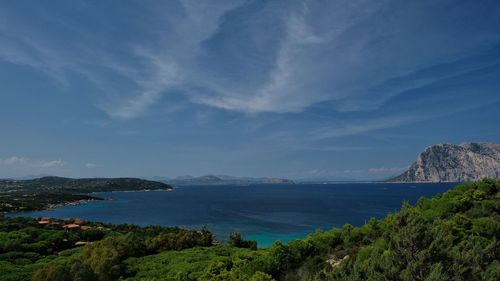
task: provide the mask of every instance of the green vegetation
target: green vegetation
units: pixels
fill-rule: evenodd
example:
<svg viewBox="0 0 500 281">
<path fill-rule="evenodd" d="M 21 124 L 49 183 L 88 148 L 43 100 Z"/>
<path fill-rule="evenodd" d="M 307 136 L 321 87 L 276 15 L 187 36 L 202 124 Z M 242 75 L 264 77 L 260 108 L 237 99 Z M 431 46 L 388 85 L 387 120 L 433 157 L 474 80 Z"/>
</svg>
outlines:
<svg viewBox="0 0 500 281">
<path fill-rule="evenodd" d="M 84 225 L 69 229 L 68 226 L 75 226 L 76 220 L 63 221 L 51 219 L 49 224 L 40 224 L 46 219 L 36 220 L 29 218 L 8 218 L 0 215 L 0 280 L 94 280 L 116 280 L 121 276 L 126 274 L 125 260 L 132 257 L 139 257 L 157 254 L 163 251 L 181 250 L 196 247 L 210 247 L 214 241 L 211 233 L 205 228 L 199 231 L 183 229 L 174 227 L 164 227 L 156 226 L 140 227 L 132 225 L 115 225 L 96 223 L 89 223 L 77 222 Z M 83 247 L 76 246 L 87 244 Z"/>
<path fill-rule="evenodd" d="M 244 240 L 240 233 L 234 232 L 230 234 L 229 237 L 228 245 L 233 247 L 244 248 L 248 248 L 254 250 L 258 249 L 257 248 L 257 242 L 252 240 Z"/>
<path fill-rule="evenodd" d="M 103 225 L 103 229 L 68 231 L 49 225 L 39 225 L 34 219 L 0 218 L 0 280 L 83 280 L 109 281 L 114 280 L 143 281 L 178 280 L 248 280 L 252 281 L 291 280 L 500 280 L 499 244 L 500 226 L 500 180 L 486 180 L 463 184 L 439 196 L 429 199 L 421 199 L 414 207 L 404 203 L 400 212 L 390 214 L 382 220 L 371 219 L 366 225 L 357 228 L 347 224 L 342 228 L 312 234 L 303 240 L 293 241 L 286 245 L 279 242 L 268 248 L 255 250 L 254 242 L 243 240 L 240 234 L 232 234 L 227 245 L 213 246 L 212 234 L 206 229 L 198 231 L 153 226 L 144 228 L 127 225 L 114 226 Z M 74 241 L 94 241 L 88 245 L 75 248 Z M 85 232 L 91 230 L 95 233 L 89 236 Z"/>
<path fill-rule="evenodd" d="M 89 193 L 96 192 L 125 191 L 171 189 L 171 186 L 163 183 L 133 178 L 113 178 L 109 179 L 105 178 L 75 179 L 56 177 L 45 177 L 31 180 L 0 180 L 0 212 L 7 212 L 37 210 L 53 207 L 58 205 L 80 201 L 97 200 L 103 200 L 100 198 L 88 195 Z"/>
</svg>

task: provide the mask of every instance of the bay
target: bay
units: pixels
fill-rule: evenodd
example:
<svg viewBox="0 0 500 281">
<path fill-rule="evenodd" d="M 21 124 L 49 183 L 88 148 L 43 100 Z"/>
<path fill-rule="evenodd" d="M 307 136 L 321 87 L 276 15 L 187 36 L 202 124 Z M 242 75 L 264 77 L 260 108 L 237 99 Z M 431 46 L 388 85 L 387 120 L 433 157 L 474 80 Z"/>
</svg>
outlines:
<svg viewBox="0 0 500 281">
<path fill-rule="evenodd" d="M 344 183 L 342 184 L 299 184 L 236 186 L 196 186 L 177 188 L 171 191 L 114 192 L 98 193 L 94 195 L 111 200 L 65 206 L 50 210 L 16 213 L 16 216 L 67 218 L 80 218 L 92 221 L 99 221 L 117 224 L 125 223 L 141 225 L 157 225 L 196 228 L 207 225 L 220 241 L 225 241 L 231 231 L 238 231 L 247 239 L 257 240 L 259 247 L 266 247 L 279 240 L 285 243 L 294 239 L 299 239 L 319 229 L 324 230 L 334 227 L 341 227 L 347 223 L 357 226 L 364 224 L 371 217 L 382 218 L 391 212 L 398 211 L 404 201 L 414 204 L 420 197 L 429 197 L 447 191 L 457 183 L 422 184 L 368 183 Z"/>
</svg>

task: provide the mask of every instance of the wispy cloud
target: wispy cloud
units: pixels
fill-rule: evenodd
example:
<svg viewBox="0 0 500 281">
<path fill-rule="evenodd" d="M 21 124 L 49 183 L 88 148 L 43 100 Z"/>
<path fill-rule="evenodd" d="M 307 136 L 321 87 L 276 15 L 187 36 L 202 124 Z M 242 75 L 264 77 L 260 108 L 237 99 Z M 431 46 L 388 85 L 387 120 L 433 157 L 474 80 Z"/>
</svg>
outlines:
<svg viewBox="0 0 500 281">
<path fill-rule="evenodd" d="M 254 94 L 246 90 L 239 93 L 229 89 L 223 89 L 223 87 L 216 87 L 217 95 L 204 98 L 201 102 L 217 107 L 232 110 L 247 112 L 293 112 L 300 111 L 312 103 L 307 100 L 313 95 L 309 94 L 296 95 L 296 91 L 299 90 L 301 81 L 300 77 L 303 66 L 300 61 L 301 52 L 306 48 L 316 45 L 327 43 L 328 39 L 315 34 L 306 21 L 303 14 L 307 12 L 307 7 L 304 3 L 299 11 L 293 11 L 284 19 L 285 23 L 284 36 L 279 43 L 280 46 L 274 59 L 274 64 L 270 70 L 268 80 L 261 85 L 255 85 Z"/>
<path fill-rule="evenodd" d="M 441 73 L 436 73 L 428 70 L 437 66 L 466 59 L 498 42 L 500 37 L 492 35 L 494 28 L 489 21 L 494 15 L 489 13 L 483 21 L 458 33 L 453 31 L 461 28 L 460 17 L 471 16 L 481 9 L 470 10 L 470 15 L 464 14 L 464 8 L 449 12 L 450 21 L 438 28 L 425 28 L 422 22 L 433 21 L 434 15 L 447 8 L 445 3 L 435 4 L 431 9 L 427 4 L 397 5 L 394 1 L 378 2 L 352 1 L 351 5 L 344 5 L 339 1 L 332 1 L 324 6 L 311 1 L 288 6 L 290 10 L 282 16 L 283 28 L 278 35 L 278 47 L 271 66 L 260 71 L 269 75 L 263 81 L 243 88 L 231 83 L 213 81 L 208 87 L 213 94 L 194 99 L 199 102 L 225 109 L 252 113 L 259 112 L 300 112 L 315 104 L 327 101 L 338 111 L 365 111 L 379 108 L 392 98 L 412 90 L 491 65 L 497 62 L 478 62 Z M 241 57 L 234 58 L 249 64 L 255 63 L 242 57 L 256 51 L 243 47 Z M 250 72 L 244 79 L 255 76 Z M 477 36 L 478 32 L 488 35 Z"/>
<path fill-rule="evenodd" d="M 156 20 L 132 23 L 149 35 L 145 38 L 117 38 L 119 52 L 99 42 L 114 35 L 98 30 L 90 30 L 66 19 L 56 25 L 71 36 L 69 40 L 54 39 L 57 31 L 34 25 L 30 26 L 20 24 L 21 19 L 5 11 L 0 13 L 3 19 L 0 23 L 0 58 L 15 64 L 27 65 L 45 73 L 64 86 L 71 85 L 71 73 L 77 73 L 87 78 L 97 90 L 92 95 L 97 105 L 112 118 L 129 119 L 142 115 L 154 106 L 168 107 L 175 106 L 173 99 L 162 98 L 169 95 L 182 95 L 192 102 L 222 109 L 247 113 L 271 112 L 276 113 L 301 112 L 318 103 L 329 102 L 336 111 L 363 111 L 378 109 L 392 98 L 414 89 L 485 66 L 472 64 L 465 69 L 428 76 L 416 74 L 436 66 L 467 58 L 499 42 L 500 36 L 495 27 L 500 22 L 488 3 L 468 8 L 467 3 L 454 3 L 456 9 L 449 10 L 447 1 L 424 1 L 403 4 L 398 1 L 348 1 L 331 1 L 321 4 L 314 1 L 287 2 L 287 4 L 234 1 L 222 2 L 179 1 L 171 4 L 167 13 L 158 13 L 162 8 L 139 11 L 143 19 L 152 18 Z M 461 18 L 474 17 L 477 21 L 466 26 Z M 447 21 L 434 23 L 445 12 Z M 370 125 L 361 125 L 353 130 L 364 130 Z"/>
<path fill-rule="evenodd" d="M 345 124 L 340 124 L 340 126 L 327 126 L 314 130 L 307 132 L 309 139 L 316 140 L 329 139 L 354 135 L 390 128 L 391 128 L 413 123 L 431 118 L 431 116 L 391 116 L 389 117 L 383 117 L 357 121 L 358 122 L 352 122 Z"/>
</svg>

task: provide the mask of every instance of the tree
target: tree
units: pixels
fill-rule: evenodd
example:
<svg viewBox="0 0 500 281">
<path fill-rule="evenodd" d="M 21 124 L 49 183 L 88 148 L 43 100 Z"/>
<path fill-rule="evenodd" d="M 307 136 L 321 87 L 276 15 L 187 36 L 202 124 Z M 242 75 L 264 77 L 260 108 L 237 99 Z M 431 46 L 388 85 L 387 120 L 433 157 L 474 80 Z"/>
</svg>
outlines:
<svg viewBox="0 0 500 281">
<path fill-rule="evenodd" d="M 116 280 L 120 276 L 121 270 L 121 258 L 119 252 L 115 249 L 111 247 L 106 245 L 102 245 L 94 244 L 89 247 L 84 251 L 85 261 L 86 265 L 88 265 L 96 276 L 99 281 L 109 281 Z"/>
<path fill-rule="evenodd" d="M 72 276 L 72 280 L 75 281 L 94 281 L 98 278 L 97 277 L 89 266 L 90 265 L 84 264 L 78 260 L 71 264 L 70 269 L 70 275 Z"/>
<path fill-rule="evenodd" d="M 249 281 L 275 281 L 275 279 L 273 279 L 271 275 L 258 271 L 251 276 L 251 277 Z"/>
<path fill-rule="evenodd" d="M 231 234 L 230 232 L 229 240 L 228 242 L 229 246 L 243 248 L 248 248 L 254 250 L 258 249 L 257 248 L 257 242 L 253 240 L 244 240 L 239 232 L 233 232 Z"/>
<path fill-rule="evenodd" d="M 37 271 L 33 274 L 32 281 L 66 281 L 71 280 L 71 276 L 65 264 L 55 263 L 49 263 Z"/>
</svg>

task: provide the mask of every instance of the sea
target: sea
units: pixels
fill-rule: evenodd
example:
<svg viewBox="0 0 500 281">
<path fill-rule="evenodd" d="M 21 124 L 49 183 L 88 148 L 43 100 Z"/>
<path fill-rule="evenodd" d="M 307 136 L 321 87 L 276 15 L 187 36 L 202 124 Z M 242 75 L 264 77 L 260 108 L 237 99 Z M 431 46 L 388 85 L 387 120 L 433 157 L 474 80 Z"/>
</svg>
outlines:
<svg viewBox="0 0 500 281">
<path fill-rule="evenodd" d="M 175 226 L 190 228 L 198 228 L 207 225 L 219 241 L 226 241 L 231 232 L 240 232 L 245 239 L 256 240 L 259 247 L 267 247 L 280 240 L 283 244 L 295 239 L 301 239 L 318 230 L 326 230 L 346 224 L 357 226 L 363 225 L 371 218 L 383 218 L 389 213 L 398 211 L 404 201 L 414 204 L 421 197 L 429 198 L 446 191 L 457 184 L 453 183 L 419 184 L 411 183 L 344 183 L 340 184 L 295 184 L 232 186 L 197 186 L 179 187 L 169 191 L 112 192 L 97 193 L 93 195 L 110 200 L 84 203 L 77 205 L 71 205 L 49 210 L 16 213 L 11 215 L 17 216 L 67 218 L 79 218 L 91 221 L 98 221 L 116 224 L 123 224 Z"/>
</svg>

